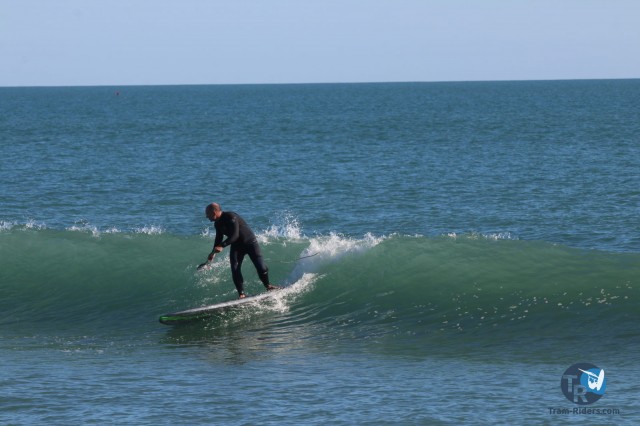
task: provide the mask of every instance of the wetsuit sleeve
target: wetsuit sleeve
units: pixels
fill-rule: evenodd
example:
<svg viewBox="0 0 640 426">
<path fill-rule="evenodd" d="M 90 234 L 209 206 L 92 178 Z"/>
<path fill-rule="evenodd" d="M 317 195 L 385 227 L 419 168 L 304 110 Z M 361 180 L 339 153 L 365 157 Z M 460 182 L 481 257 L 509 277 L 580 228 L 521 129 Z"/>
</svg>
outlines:
<svg viewBox="0 0 640 426">
<path fill-rule="evenodd" d="M 216 230 L 216 236 L 214 242 L 214 248 L 221 245 L 222 239 L 224 235 L 223 234 L 218 228 L 218 226 L 215 226 Z"/>
<path fill-rule="evenodd" d="M 234 243 L 239 239 L 240 233 L 240 225 L 238 220 L 236 220 L 236 216 L 230 215 L 229 220 L 230 229 L 231 231 L 226 240 L 222 242 L 222 246 L 225 247 Z"/>
<path fill-rule="evenodd" d="M 215 223 L 216 235 L 214 247 L 218 246 L 225 247 L 235 243 L 240 237 L 240 222 L 235 215 L 228 213 L 223 213 L 223 216 Z M 228 238 L 226 240 L 222 241 L 225 234 Z"/>
</svg>

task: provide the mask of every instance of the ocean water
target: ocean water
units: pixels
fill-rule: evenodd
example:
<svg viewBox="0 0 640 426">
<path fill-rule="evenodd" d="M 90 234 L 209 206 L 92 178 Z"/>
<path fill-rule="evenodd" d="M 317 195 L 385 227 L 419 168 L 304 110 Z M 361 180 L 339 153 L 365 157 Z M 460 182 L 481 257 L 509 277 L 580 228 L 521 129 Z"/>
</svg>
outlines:
<svg viewBox="0 0 640 426">
<path fill-rule="evenodd" d="M 640 80 L 583 81 L 128 87 L 0 88 L 0 424 L 506 424 L 638 424 L 640 420 L 640 306 Z M 245 217 L 258 235 L 274 283 L 288 286 L 275 297 L 205 321 L 170 328 L 157 322 L 159 315 L 236 298 L 225 251 L 207 272 L 196 271 L 211 249 L 215 232 L 204 216 L 204 207 L 213 200 Z M 564 371 L 579 362 L 589 362 L 607 371 L 607 392 L 583 414 L 563 395 L 560 384 Z M 261 284 L 248 260 L 243 269 L 249 293 L 261 293 Z"/>
</svg>

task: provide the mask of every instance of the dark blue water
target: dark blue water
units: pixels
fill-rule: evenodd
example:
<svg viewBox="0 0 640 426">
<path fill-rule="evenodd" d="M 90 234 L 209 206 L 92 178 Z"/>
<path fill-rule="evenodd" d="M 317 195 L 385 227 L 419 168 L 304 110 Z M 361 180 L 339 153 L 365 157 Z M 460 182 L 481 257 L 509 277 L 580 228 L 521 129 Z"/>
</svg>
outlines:
<svg viewBox="0 0 640 426">
<path fill-rule="evenodd" d="M 639 251 L 637 219 L 640 195 L 640 148 L 637 142 L 640 86 L 637 80 L 603 81 L 336 85 L 135 87 L 115 88 L 75 88 L 1 89 L 0 112 L 2 131 L 2 221 L 24 223 L 33 220 L 63 229 L 83 220 L 101 229 L 114 227 L 128 229 L 152 225 L 180 234 L 196 234 L 203 225 L 202 206 L 211 198 L 250 217 L 256 227 L 267 227 L 285 212 L 295 215 L 307 232 L 385 235 L 391 233 L 435 235 L 452 232 L 511 233 L 520 238 L 615 251 Z"/>
<path fill-rule="evenodd" d="M 563 421 L 621 424 L 637 423 L 639 349 L 640 221 L 640 81 L 636 80 L 594 81 L 311 85 L 52 88 L 0 88 L 0 320 L 0 421 L 18 424 L 134 423 L 139 424 L 258 424 L 450 423 L 553 424 Z M 225 253 L 206 273 L 194 272 L 212 248 L 213 228 L 204 216 L 204 206 L 213 200 L 245 217 L 259 236 L 274 282 L 290 286 L 278 298 L 187 327 L 165 327 L 156 322 L 159 314 L 235 298 Z M 556 416 L 548 408 L 574 408 L 559 389 L 560 377 L 570 365 L 587 361 L 605 369 L 610 380 L 606 395 L 592 407 L 620 410 L 620 414 Z M 262 288 L 250 265 L 244 265 L 248 291 L 258 293 Z"/>
</svg>

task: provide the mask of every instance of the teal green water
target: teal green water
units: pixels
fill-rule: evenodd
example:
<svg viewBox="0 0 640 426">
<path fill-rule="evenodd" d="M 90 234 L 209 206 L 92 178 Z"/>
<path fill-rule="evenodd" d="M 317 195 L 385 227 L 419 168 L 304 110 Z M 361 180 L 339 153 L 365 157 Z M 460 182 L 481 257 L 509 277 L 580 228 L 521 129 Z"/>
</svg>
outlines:
<svg viewBox="0 0 640 426">
<path fill-rule="evenodd" d="M 637 80 L 556 82 L 90 88 L 0 88 L 0 342 L 0 422 L 11 424 L 386 424 L 554 424 L 567 421 L 600 424 L 636 424 L 639 364 L 640 204 L 639 84 Z M 236 298 L 225 252 L 208 271 L 195 272 L 211 249 L 213 228 L 203 216 L 204 205 L 214 200 L 244 216 L 259 236 L 273 282 L 289 286 L 275 298 L 184 327 L 166 327 L 157 322 L 161 314 Z M 550 415 L 549 408 L 573 408 L 560 391 L 560 377 L 570 365 L 589 361 L 608 371 L 607 394 L 592 407 L 621 410 L 619 415 Z M 248 292 L 259 293 L 262 287 L 249 263 L 244 266 Z"/>
</svg>

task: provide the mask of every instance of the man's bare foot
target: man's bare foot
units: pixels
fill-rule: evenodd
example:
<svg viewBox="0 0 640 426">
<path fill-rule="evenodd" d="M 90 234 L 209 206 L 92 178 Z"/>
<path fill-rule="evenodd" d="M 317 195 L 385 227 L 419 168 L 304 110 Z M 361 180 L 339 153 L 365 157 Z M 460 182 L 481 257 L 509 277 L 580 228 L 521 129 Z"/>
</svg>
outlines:
<svg viewBox="0 0 640 426">
<path fill-rule="evenodd" d="M 282 288 L 283 287 L 276 286 L 269 284 L 270 285 L 266 286 L 267 291 L 277 290 Z"/>
<path fill-rule="evenodd" d="M 242 299 L 246 297 L 247 296 L 243 293 L 240 293 L 239 295 L 239 299 Z"/>
</svg>

